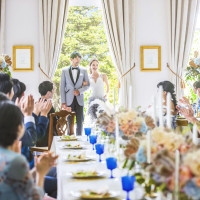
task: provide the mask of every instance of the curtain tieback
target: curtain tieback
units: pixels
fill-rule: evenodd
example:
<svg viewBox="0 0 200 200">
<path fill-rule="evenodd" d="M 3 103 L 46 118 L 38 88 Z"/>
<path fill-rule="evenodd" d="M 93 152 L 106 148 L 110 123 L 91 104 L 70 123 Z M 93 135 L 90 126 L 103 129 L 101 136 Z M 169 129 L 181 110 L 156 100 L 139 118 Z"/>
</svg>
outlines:
<svg viewBox="0 0 200 200">
<path fill-rule="evenodd" d="M 51 78 L 46 74 L 42 68 L 41 67 L 39 62 L 38 65 L 38 66 L 42 73 L 52 82 Z"/>
<path fill-rule="evenodd" d="M 167 64 L 167 69 L 168 67 L 170 71 L 177 77 L 181 80 L 181 88 L 184 89 L 185 89 L 185 81 L 181 78 L 183 77 L 181 77 L 171 69 L 168 63 Z"/>
<path fill-rule="evenodd" d="M 121 79 L 127 75 L 131 70 L 135 68 L 135 62 L 133 66 L 134 67 L 132 67 L 125 73 L 119 78 L 118 87 L 119 89 L 121 85 L 120 84 Z"/>
</svg>

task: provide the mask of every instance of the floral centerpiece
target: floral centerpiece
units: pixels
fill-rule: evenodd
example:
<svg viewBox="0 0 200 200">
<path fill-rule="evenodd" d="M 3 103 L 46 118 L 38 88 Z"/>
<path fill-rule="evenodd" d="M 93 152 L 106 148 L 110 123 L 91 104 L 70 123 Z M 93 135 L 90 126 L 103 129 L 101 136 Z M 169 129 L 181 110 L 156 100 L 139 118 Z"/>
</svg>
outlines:
<svg viewBox="0 0 200 200">
<path fill-rule="evenodd" d="M 145 184 L 145 190 L 148 195 L 161 190 L 166 194 L 168 192 L 173 192 L 175 188 L 175 150 L 178 149 L 181 155 L 181 163 L 179 171 L 179 177 L 180 199 L 186 200 L 193 199 L 200 199 L 200 160 L 199 162 L 200 151 L 197 147 L 190 144 L 186 143 L 187 141 L 182 135 L 174 133 L 173 131 L 168 129 L 159 127 L 152 130 L 152 145 L 151 149 L 152 161 L 150 165 L 146 163 L 147 160 L 146 155 L 147 147 L 147 143 L 146 139 L 140 140 L 139 143 L 141 145 L 136 145 L 138 150 L 130 151 L 130 148 L 127 144 L 127 148 L 125 151 L 125 155 L 130 159 L 134 159 L 143 166 L 144 169 L 150 173 L 148 181 L 145 181 L 146 178 L 144 174 L 138 173 L 134 174 L 136 178 L 140 184 Z M 129 152 L 129 154 L 126 153 Z"/>
<path fill-rule="evenodd" d="M 97 120 L 97 124 L 107 132 L 111 133 L 115 133 L 116 123 L 116 117 L 118 120 L 121 136 L 131 137 L 141 135 L 142 133 L 146 133 L 148 129 L 151 129 L 155 127 L 153 120 L 150 116 L 146 116 L 142 113 L 138 112 L 134 110 L 130 110 L 120 109 L 117 113 L 113 114 L 115 113 L 108 114 L 107 112 L 100 113 Z"/>
<path fill-rule="evenodd" d="M 12 64 L 11 58 L 7 55 L 0 55 L 0 72 L 7 73 L 11 76 L 11 73 L 9 68 Z"/>
</svg>

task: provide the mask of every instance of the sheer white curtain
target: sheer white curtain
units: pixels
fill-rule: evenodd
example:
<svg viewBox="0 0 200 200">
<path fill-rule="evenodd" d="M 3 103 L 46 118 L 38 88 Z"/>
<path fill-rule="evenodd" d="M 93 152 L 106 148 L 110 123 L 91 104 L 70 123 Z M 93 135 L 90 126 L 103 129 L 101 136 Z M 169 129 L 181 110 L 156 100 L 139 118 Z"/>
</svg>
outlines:
<svg viewBox="0 0 200 200">
<path fill-rule="evenodd" d="M 169 56 L 170 63 L 169 63 L 171 68 L 178 76 L 183 77 L 184 70 L 186 67 L 188 62 L 190 50 L 193 39 L 193 37 L 195 29 L 196 22 L 199 10 L 199 6 L 200 0 L 170 0 L 169 12 L 170 16 L 169 31 L 170 29 L 170 49 Z M 175 84 L 177 97 L 178 98 L 182 97 L 183 93 L 181 89 L 181 80 L 173 74 L 171 74 L 171 79 L 174 84 Z"/>
<path fill-rule="evenodd" d="M 0 54 L 4 53 L 5 36 L 5 0 L 0 0 Z"/>
<path fill-rule="evenodd" d="M 52 79 L 56 70 L 60 53 L 62 45 L 62 43 L 65 31 L 67 19 L 67 14 L 68 10 L 69 0 L 39 0 L 39 18 L 40 46 L 40 65 L 43 71 L 48 75 L 50 79 Z M 47 79 L 42 72 L 40 78 L 42 80 Z"/>
<path fill-rule="evenodd" d="M 135 14 L 134 10 L 135 6 L 135 0 L 101 0 L 104 21 L 106 32 L 110 50 L 112 57 L 113 62 L 115 66 L 119 77 L 120 77 L 126 72 L 134 65 L 135 51 Z M 129 104 L 133 105 L 133 102 L 128 102 L 129 85 L 131 85 L 132 71 L 122 78 L 120 91 L 120 105 L 126 106 Z"/>
</svg>

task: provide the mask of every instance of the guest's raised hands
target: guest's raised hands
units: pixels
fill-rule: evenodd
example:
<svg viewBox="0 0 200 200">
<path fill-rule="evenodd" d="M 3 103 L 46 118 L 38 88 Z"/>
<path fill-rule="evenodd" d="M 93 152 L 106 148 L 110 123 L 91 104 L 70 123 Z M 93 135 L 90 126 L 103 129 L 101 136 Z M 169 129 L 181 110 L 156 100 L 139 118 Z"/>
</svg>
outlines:
<svg viewBox="0 0 200 200">
<path fill-rule="evenodd" d="M 44 106 L 45 99 L 40 98 L 35 104 L 34 107 L 33 113 L 38 116 L 41 111 L 43 106 Z"/>
<path fill-rule="evenodd" d="M 42 107 L 41 108 L 41 116 L 43 116 L 47 117 L 48 114 L 52 107 L 52 103 L 50 99 L 44 102 Z"/>
<path fill-rule="evenodd" d="M 180 100 L 179 98 L 180 103 L 188 105 L 190 105 L 190 102 L 188 98 L 184 97 L 183 96 Z"/>
<path fill-rule="evenodd" d="M 54 156 L 53 157 L 53 153 L 47 153 L 49 154 L 45 154 L 41 155 L 38 159 L 37 157 L 35 161 L 36 173 L 38 173 L 38 175 L 43 176 L 45 176 L 47 174 L 51 167 L 55 166 L 56 165 L 56 161 L 58 157 L 58 155 Z"/>
<path fill-rule="evenodd" d="M 187 108 L 182 107 L 180 106 L 175 107 L 177 108 L 178 112 L 182 115 L 187 119 L 192 122 L 192 121 L 194 117 L 194 112 L 192 108 L 191 107 Z"/>
<path fill-rule="evenodd" d="M 32 116 L 32 113 L 34 109 L 34 99 L 32 95 L 28 95 L 23 101 L 21 104 L 21 111 L 23 112 L 24 116 Z"/>
<path fill-rule="evenodd" d="M 19 107 L 21 110 L 22 103 L 24 100 L 24 96 L 20 98 L 17 97 L 15 101 L 15 105 Z"/>
</svg>

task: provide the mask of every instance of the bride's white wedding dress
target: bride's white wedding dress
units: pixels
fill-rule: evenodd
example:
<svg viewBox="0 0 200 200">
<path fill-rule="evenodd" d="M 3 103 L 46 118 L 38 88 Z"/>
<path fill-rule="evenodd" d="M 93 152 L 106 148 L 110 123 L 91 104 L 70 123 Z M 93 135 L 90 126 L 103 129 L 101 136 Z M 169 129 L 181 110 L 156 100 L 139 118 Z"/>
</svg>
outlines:
<svg viewBox="0 0 200 200">
<path fill-rule="evenodd" d="M 100 74 L 96 81 L 90 76 L 90 85 L 91 93 L 90 98 L 104 98 L 104 83 L 103 79 L 102 74 Z"/>
<path fill-rule="evenodd" d="M 96 120 L 97 116 L 97 113 L 101 113 L 103 110 L 101 105 L 104 104 L 105 100 L 104 95 L 105 97 L 104 87 L 104 83 L 103 79 L 102 74 L 100 74 L 96 81 L 90 76 L 90 84 L 91 94 L 89 98 L 88 99 L 88 114 L 90 118 L 91 122 L 92 121 Z"/>
</svg>

